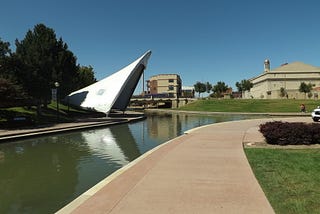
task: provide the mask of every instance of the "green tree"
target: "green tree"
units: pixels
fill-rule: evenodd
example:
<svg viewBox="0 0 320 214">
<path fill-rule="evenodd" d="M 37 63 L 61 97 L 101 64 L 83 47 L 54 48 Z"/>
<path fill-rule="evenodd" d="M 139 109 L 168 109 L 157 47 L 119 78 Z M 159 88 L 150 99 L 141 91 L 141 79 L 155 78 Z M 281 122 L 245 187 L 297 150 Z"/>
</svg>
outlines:
<svg viewBox="0 0 320 214">
<path fill-rule="evenodd" d="M 206 82 L 206 92 L 209 93 L 210 93 L 210 92 L 212 88 L 212 84 L 211 84 L 208 82 Z"/>
<path fill-rule="evenodd" d="M 212 91 L 214 92 L 214 96 L 217 97 L 221 97 L 222 93 L 226 92 L 228 88 L 228 84 L 227 86 L 224 82 L 219 81 L 215 86 L 214 84 Z"/>
<path fill-rule="evenodd" d="M 0 60 L 1 60 L 10 55 L 11 54 L 10 43 L 8 42 L 2 41 L 1 37 L 0 40 Z"/>
<path fill-rule="evenodd" d="M 251 91 L 249 90 L 253 87 L 253 83 L 252 83 L 248 80 L 245 79 L 241 80 L 241 82 L 236 82 L 236 84 L 235 84 L 239 92 L 247 91 Z"/>
<path fill-rule="evenodd" d="M 306 99 L 306 94 L 310 92 L 311 91 L 313 86 L 312 85 L 311 83 L 306 84 L 305 82 L 301 82 L 299 89 L 300 92 L 305 93 L 305 97 Z"/>
<path fill-rule="evenodd" d="M 19 105 L 21 105 L 21 101 L 25 99 L 24 94 L 20 86 L 16 84 L 9 79 L 3 78 L 0 77 L 0 98 L 1 102 L 0 103 L 0 107 L 13 107 Z"/>
<path fill-rule="evenodd" d="M 15 105 L 19 101 L 21 105 L 21 100 L 25 99 L 25 95 L 23 91 L 21 86 L 17 84 L 15 76 L 14 69 L 16 64 L 14 61 L 10 47 L 10 43 L 2 41 L 0 37 L 0 101 L 0 106 L 3 107 L 11 107 Z"/>
<path fill-rule="evenodd" d="M 41 104 L 46 105 L 51 96 L 51 90 L 54 86 L 54 82 L 60 82 L 59 95 L 63 96 L 71 92 L 74 87 L 77 76 L 77 70 L 76 59 L 71 51 L 68 50 L 68 46 L 61 39 L 57 40 L 56 35 L 53 29 L 47 27 L 43 24 L 39 24 L 34 27 L 33 31 L 29 30 L 23 40 L 21 41 L 16 40 L 16 51 L 15 55 L 19 61 L 19 67 L 17 75 L 23 86 L 30 95 L 37 100 L 38 106 L 38 113 L 42 113 L 40 111 Z"/>
<path fill-rule="evenodd" d="M 96 82 L 97 81 L 94 75 L 94 72 L 92 67 L 90 66 L 78 66 L 78 75 L 77 88 L 74 90 L 80 89 L 87 86 L 92 84 Z"/>
<path fill-rule="evenodd" d="M 9 61 L 11 54 L 10 43 L 8 42 L 4 42 L 0 37 L 0 77 L 4 78 L 8 78 L 10 76 L 9 73 L 9 69 L 8 67 Z"/>
<path fill-rule="evenodd" d="M 282 98 L 286 96 L 287 96 L 287 92 L 286 92 L 285 88 L 281 87 L 280 90 L 280 97 L 282 97 Z"/>
<path fill-rule="evenodd" d="M 67 44 L 63 42 L 61 38 L 60 38 L 58 42 L 58 46 L 59 50 L 58 55 L 58 60 L 55 69 L 55 70 L 59 72 L 52 74 L 57 74 L 57 76 L 53 76 L 53 80 L 57 80 L 60 84 L 59 89 L 59 98 L 63 98 L 70 93 L 78 89 L 79 73 L 79 66 L 76 65 L 76 60 L 77 60 L 73 53 L 69 50 Z"/>
<path fill-rule="evenodd" d="M 202 83 L 198 81 L 194 86 L 195 91 L 198 92 L 200 98 L 200 94 L 206 92 L 206 84 Z"/>
</svg>

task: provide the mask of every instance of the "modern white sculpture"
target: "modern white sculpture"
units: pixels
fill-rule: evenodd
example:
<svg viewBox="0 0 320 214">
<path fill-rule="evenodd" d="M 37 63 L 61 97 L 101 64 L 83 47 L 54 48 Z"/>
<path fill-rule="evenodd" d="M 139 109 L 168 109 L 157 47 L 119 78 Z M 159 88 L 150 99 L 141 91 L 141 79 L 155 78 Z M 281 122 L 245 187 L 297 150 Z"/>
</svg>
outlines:
<svg viewBox="0 0 320 214">
<path fill-rule="evenodd" d="M 147 65 L 148 60 L 151 54 L 151 51 L 148 51 L 135 61 L 117 72 L 108 77 L 77 91 L 70 93 L 66 98 L 70 104 L 78 106 L 85 108 L 95 109 L 97 111 L 103 112 L 108 114 L 112 108 L 113 109 L 124 111 L 129 103 L 131 97 L 136 87 L 143 72 Z"/>
</svg>

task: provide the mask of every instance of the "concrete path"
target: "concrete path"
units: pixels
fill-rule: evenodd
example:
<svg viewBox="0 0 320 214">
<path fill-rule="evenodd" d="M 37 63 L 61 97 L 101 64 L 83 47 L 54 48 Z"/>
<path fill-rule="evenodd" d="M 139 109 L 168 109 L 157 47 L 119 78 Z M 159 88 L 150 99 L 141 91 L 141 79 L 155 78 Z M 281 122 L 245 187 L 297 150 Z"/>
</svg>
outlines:
<svg viewBox="0 0 320 214">
<path fill-rule="evenodd" d="M 57 213 L 128 213 L 132 214 L 155 213 L 185 213 L 274 213 L 273 210 L 254 176 L 243 150 L 243 143 L 264 141 L 263 137 L 258 131 L 259 124 L 276 119 L 258 119 L 214 124 L 192 130 L 181 136 L 149 152 L 113 174 L 82 195 Z M 286 118 L 281 120 L 291 121 L 312 122 L 310 117 L 298 117 L 296 118 Z"/>
</svg>

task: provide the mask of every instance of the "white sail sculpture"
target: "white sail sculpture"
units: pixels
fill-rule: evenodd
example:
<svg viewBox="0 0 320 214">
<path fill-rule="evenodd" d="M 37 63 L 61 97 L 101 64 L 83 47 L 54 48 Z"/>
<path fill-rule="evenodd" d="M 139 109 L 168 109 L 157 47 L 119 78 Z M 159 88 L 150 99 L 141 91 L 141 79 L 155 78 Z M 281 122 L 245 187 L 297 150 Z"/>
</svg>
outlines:
<svg viewBox="0 0 320 214">
<path fill-rule="evenodd" d="M 143 72 L 147 65 L 148 60 L 151 54 L 151 51 L 147 51 L 146 53 L 129 65 L 125 67 L 117 72 L 95 83 L 77 91 L 70 93 L 66 98 L 70 104 L 78 106 L 85 108 L 95 109 L 97 111 L 103 112 L 108 114 L 111 109 L 115 109 L 123 111 L 125 110 L 136 87 Z"/>
</svg>

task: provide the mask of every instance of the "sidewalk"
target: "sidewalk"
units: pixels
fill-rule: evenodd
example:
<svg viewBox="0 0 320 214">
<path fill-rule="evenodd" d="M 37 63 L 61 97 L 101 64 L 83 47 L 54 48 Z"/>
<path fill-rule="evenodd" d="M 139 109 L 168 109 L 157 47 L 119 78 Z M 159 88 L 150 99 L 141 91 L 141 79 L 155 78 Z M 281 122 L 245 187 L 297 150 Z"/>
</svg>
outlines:
<svg viewBox="0 0 320 214">
<path fill-rule="evenodd" d="M 58 213 L 133 213 L 214 213 L 274 213 L 274 212 L 258 183 L 252 171 L 244 153 L 242 143 L 247 142 L 256 142 L 264 140 L 258 129 L 259 124 L 269 121 L 281 119 L 258 119 L 214 124 L 192 130 L 149 152 L 105 179 L 61 210 Z M 290 121 L 312 122 L 310 118 L 302 117 L 285 118 L 281 120 Z"/>
</svg>

